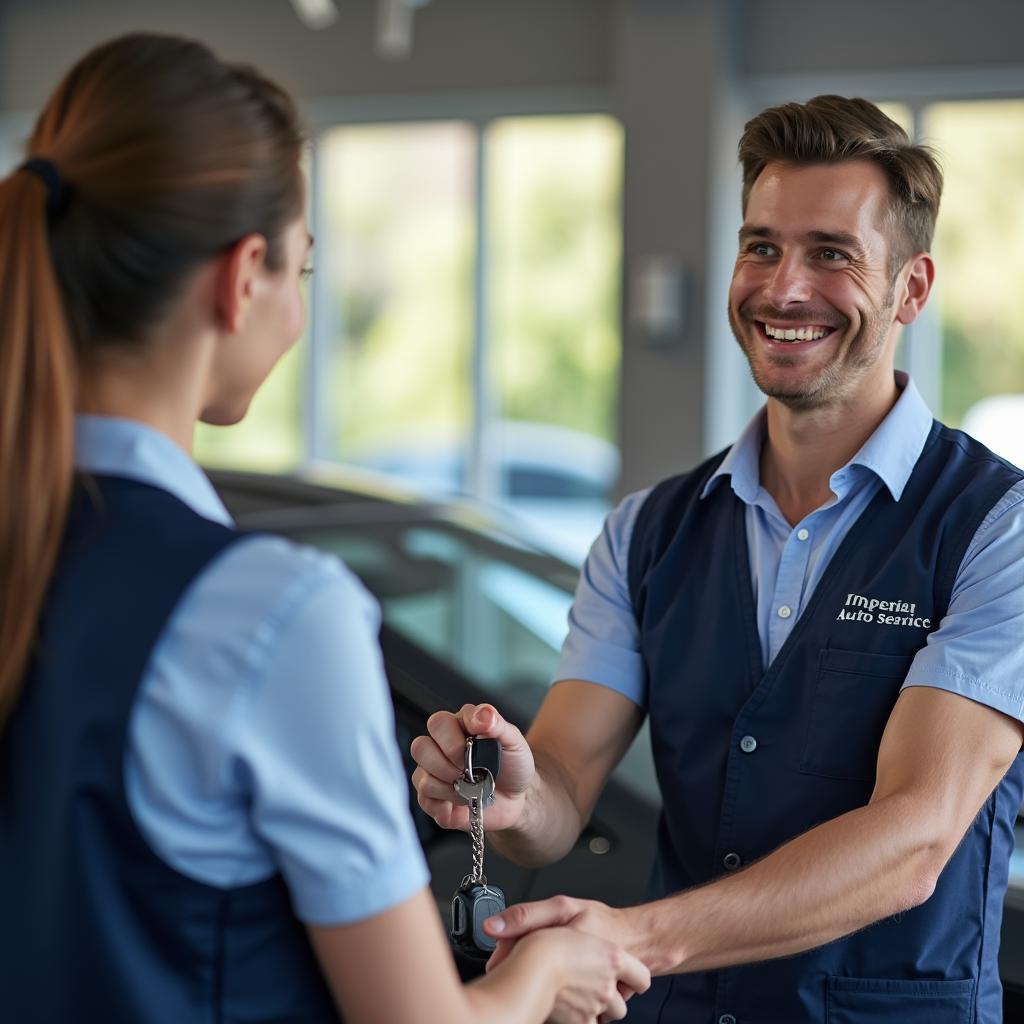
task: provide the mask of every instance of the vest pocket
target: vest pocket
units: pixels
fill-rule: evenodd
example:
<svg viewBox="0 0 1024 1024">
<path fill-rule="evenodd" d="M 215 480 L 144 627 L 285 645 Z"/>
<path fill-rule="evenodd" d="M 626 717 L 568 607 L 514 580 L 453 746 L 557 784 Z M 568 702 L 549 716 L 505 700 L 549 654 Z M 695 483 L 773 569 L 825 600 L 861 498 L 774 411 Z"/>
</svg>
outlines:
<svg viewBox="0 0 1024 1024">
<path fill-rule="evenodd" d="M 943 980 L 903 980 L 867 979 L 831 976 L 828 980 L 827 995 L 826 1024 L 863 1024 L 880 1021 L 897 1021 L 901 1024 L 969 1024 L 972 1018 L 975 986 L 974 979 L 953 981 Z"/>
<path fill-rule="evenodd" d="M 800 772 L 843 780 L 870 782 L 874 780 L 879 744 L 901 686 L 913 660 L 913 656 L 878 654 L 827 649 L 821 652 L 799 766 Z"/>
</svg>

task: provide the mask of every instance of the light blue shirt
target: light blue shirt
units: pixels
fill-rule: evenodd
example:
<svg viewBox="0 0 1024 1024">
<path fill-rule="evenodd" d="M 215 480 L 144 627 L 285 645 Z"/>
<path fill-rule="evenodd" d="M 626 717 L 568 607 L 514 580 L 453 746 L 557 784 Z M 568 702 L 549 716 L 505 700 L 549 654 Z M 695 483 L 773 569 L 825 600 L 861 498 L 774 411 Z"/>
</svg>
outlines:
<svg viewBox="0 0 1024 1024">
<path fill-rule="evenodd" d="M 857 519 L 883 486 L 898 502 L 922 450 L 934 419 L 912 381 L 900 372 L 896 373 L 903 392 L 886 418 L 851 461 L 829 477 L 833 498 L 791 527 L 759 480 L 759 463 L 766 427 L 764 408 L 755 416 L 706 485 L 702 498 L 716 487 L 729 485 L 745 506 L 746 529 L 763 664 L 770 665 L 794 627 L 832 557 Z M 903 686 L 925 685 L 955 692 L 1024 720 L 1024 482 L 1013 486 L 988 513 L 969 544 L 956 577 L 947 614 L 914 659 Z M 646 706 L 647 682 L 628 585 L 629 546 L 638 513 L 650 491 L 631 493 L 609 516 L 584 565 L 569 619 L 569 629 L 555 679 L 584 679 L 619 691 L 642 707 Z"/>
<path fill-rule="evenodd" d="M 337 558 L 273 537 L 255 536 L 234 543 L 201 573 L 186 592 L 155 645 L 131 713 L 125 767 L 129 810 L 149 845 L 166 863 L 189 877 L 222 888 L 246 885 L 282 872 L 298 917 L 311 924 L 341 924 L 372 916 L 400 903 L 425 885 L 429 876 L 408 806 L 408 785 L 394 733 L 394 715 L 378 646 L 379 606 Z M 231 518 L 198 465 L 166 436 L 135 421 L 84 415 L 76 420 L 76 464 L 82 471 L 129 478 L 165 489 L 207 519 L 230 526 Z"/>
</svg>

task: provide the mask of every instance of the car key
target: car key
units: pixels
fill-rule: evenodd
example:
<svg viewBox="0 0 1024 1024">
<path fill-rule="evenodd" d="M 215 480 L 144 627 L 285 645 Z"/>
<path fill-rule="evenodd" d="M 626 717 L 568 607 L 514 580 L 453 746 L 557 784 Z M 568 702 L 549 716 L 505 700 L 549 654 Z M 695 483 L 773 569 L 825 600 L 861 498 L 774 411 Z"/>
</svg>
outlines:
<svg viewBox="0 0 1024 1024">
<path fill-rule="evenodd" d="M 456 949 L 473 959 L 487 959 L 495 949 L 497 941 L 483 931 L 483 922 L 487 918 L 504 910 L 506 906 L 504 894 L 500 888 L 488 884 L 483 870 L 484 848 L 483 808 L 493 803 L 500 760 L 500 744 L 495 740 L 467 737 L 464 774 L 454 782 L 454 788 L 469 804 L 473 862 L 472 870 L 463 879 L 452 900 L 451 940 Z"/>
</svg>

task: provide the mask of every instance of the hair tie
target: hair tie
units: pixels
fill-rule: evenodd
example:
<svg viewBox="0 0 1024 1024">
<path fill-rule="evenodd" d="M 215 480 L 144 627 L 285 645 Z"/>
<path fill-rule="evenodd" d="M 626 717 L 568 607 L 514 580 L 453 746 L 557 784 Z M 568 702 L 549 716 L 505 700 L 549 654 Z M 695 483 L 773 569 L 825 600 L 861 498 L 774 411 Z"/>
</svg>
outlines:
<svg viewBox="0 0 1024 1024">
<path fill-rule="evenodd" d="M 58 216 L 66 207 L 70 194 L 70 190 L 65 184 L 56 166 L 49 160 L 42 158 L 30 158 L 17 169 L 30 172 L 40 178 L 46 186 L 48 192 L 47 211 L 51 218 Z"/>
</svg>

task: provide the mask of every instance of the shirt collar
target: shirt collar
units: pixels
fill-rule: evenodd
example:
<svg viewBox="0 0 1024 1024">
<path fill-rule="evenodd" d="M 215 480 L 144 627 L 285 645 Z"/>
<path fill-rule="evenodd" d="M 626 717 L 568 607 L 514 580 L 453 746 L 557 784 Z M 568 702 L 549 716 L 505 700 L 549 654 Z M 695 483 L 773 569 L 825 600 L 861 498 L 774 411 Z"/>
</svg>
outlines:
<svg viewBox="0 0 1024 1024">
<path fill-rule="evenodd" d="M 863 446 L 847 465 L 833 474 L 832 481 L 845 476 L 844 471 L 848 466 L 861 466 L 876 474 L 889 490 L 894 500 L 899 500 L 920 455 L 932 427 L 932 415 L 914 383 L 904 371 L 895 371 L 896 381 L 902 392 L 892 409 Z M 760 453 L 766 430 L 766 412 L 763 406 L 754 416 L 703 489 L 701 498 L 706 497 L 721 478 L 730 475 L 732 488 L 738 497 L 747 504 L 754 504 L 760 491 L 759 470 Z"/>
<path fill-rule="evenodd" d="M 731 477 L 731 485 L 738 498 L 748 504 L 753 504 L 756 500 L 760 489 L 759 472 L 760 455 L 766 432 L 766 410 L 763 406 L 754 416 L 728 452 L 718 468 L 707 483 L 701 494 L 702 500 L 715 487 L 719 480 L 727 476 Z"/>
<path fill-rule="evenodd" d="M 902 388 L 900 396 L 890 412 L 856 455 L 850 460 L 850 465 L 861 465 L 877 474 L 887 487 L 895 500 L 899 501 L 932 429 L 933 417 L 920 393 L 908 375 L 901 371 L 896 371 L 896 384 Z"/>
<path fill-rule="evenodd" d="M 88 473 L 122 477 L 158 487 L 172 494 L 202 517 L 227 526 L 233 526 L 233 520 L 205 474 L 189 455 L 164 434 L 137 421 L 107 416 L 79 415 L 75 417 L 75 463 L 78 470 Z"/>
</svg>

